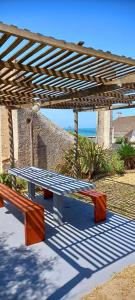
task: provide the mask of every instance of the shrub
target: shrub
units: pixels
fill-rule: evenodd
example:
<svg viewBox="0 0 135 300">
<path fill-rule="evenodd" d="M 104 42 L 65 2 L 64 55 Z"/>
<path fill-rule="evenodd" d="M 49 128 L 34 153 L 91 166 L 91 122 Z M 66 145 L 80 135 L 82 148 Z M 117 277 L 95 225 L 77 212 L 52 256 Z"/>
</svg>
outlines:
<svg viewBox="0 0 135 300">
<path fill-rule="evenodd" d="M 123 144 L 119 147 L 118 152 L 121 158 L 124 159 L 128 157 L 135 156 L 135 148 L 129 143 L 121 143 Z"/>
<path fill-rule="evenodd" d="M 78 154 L 77 163 L 78 177 L 81 178 L 87 178 L 87 176 L 90 180 L 99 170 L 101 166 L 104 159 L 104 150 L 94 142 L 90 140 L 87 138 L 79 136 L 78 143 Z M 56 167 L 56 170 L 61 173 L 66 175 L 73 176 L 74 176 L 74 166 L 75 162 L 74 153 L 74 146 L 72 146 L 71 149 L 66 152 L 65 153 L 63 162 Z"/>
<path fill-rule="evenodd" d="M 91 177 L 99 171 L 104 160 L 104 150 L 97 144 L 89 139 L 85 138 L 80 138 L 80 142 L 79 146 L 80 150 L 80 160 L 81 170 L 83 174 L 88 175 L 88 178 L 91 179 Z"/>
<path fill-rule="evenodd" d="M 12 175 L 5 173 L 1 173 L 0 176 L 0 183 L 2 183 L 10 187 L 12 187 Z M 26 190 L 27 186 L 27 182 L 22 179 L 18 178 L 16 178 L 16 188 L 18 191 L 22 190 Z"/>
<path fill-rule="evenodd" d="M 12 187 L 12 176 L 8 174 L 4 173 L 1 173 L 0 176 L 0 183 L 2 183 L 10 187 Z"/>
<path fill-rule="evenodd" d="M 56 171 L 57 171 L 62 174 L 65 175 L 70 176 L 74 176 L 74 166 L 75 162 L 74 153 L 74 149 L 72 146 L 70 150 L 69 148 L 69 150 L 64 152 L 64 156 L 63 161 L 56 166 Z M 79 158 L 78 156 L 77 162 L 78 176 L 79 177 L 81 178 L 82 176 L 80 166 Z"/>
<path fill-rule="evenodd" d="M 118 150 L 118 152 L 122 160 L 123 158 L 125 165 L 126 168 L 131 169 L 135 168 L 135 148 L 129 143 L 125 143 L 121 144 L 121 145 Z"/>
<path fill-rule="evenodd" d="M 84 137 L 79 136 L 78 145 L 78 155 L 77 162 L 78 178 L 88 178 L 89 180 L 95 176 L 101 174 L 108 175 L 108 174 L 112 175 L 117 173 L 118 174 L 123 174 L 125 170 L 124 166 L 124 162 L 116 151 L 112 150 L 105 150 L 94 142 Z M 71 149 L 65 152 L 63 161 L 58 165 L 57 164 L 56 170 L 61 173 L 65 175 L 74 176 L 74 162 L 75 164 L 74 157 L 74 146 L 72 146 Z"/>
<path fill-rule="evenodd" d="M 125 169 L 124 165 L 124 161 L 120 158 L 120 156 L 116 151 L 112 150 L 108 149 L 110 150 L 105 150 L 105 157 L 103 162 L 101 166 L 100 172 L 103 174 L 109 175 L 120 174 L 124 174 Z"/>
<path fill-rule="evenodd" d="M 126 138 L 124 137 L 117 137 L 115 143 L 118 144 L 126 143 Z"/>
</svg>

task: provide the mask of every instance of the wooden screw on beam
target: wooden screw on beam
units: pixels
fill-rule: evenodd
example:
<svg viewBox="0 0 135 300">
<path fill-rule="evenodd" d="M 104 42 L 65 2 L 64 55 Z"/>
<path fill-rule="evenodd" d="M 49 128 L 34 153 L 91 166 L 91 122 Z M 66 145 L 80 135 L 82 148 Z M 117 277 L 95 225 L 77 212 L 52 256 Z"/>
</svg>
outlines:
<svg viewBox="0 0 135 300">
<path fill-rule="evenodd" d="M 75 109 L 74 114 L 74 177 L 77 178 L 78 176 L 77 160 L 78 156 L 78 113 Z"/>
<path fill-rule="evenodd" d="M 13 126 L 12 115 L 12 111 L 9 107 L 8 112 L 8 118 L 9 134 L 9 141 L 10 157 L 10 166 L 12 169 L 15 165 L 14 156 L 14 147 L 13 132 Z M 12 186 L 15 190 L 16 186 L 16 179 L 14 175 L 12 178 Z"/>
</svg>

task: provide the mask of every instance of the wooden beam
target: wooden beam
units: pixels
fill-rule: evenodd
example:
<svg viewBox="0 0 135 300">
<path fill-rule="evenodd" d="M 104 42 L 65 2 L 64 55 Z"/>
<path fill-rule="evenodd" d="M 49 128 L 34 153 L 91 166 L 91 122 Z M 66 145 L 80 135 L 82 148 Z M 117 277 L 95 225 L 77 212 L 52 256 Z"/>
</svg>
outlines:
<svg viewBox="0 0 135 300">
<path fill-rule="evenodd" d="M 72 51 L 85 55 L 97 57 L 112 61 L 116 61 L 117 62 L 131 65 L 135 66 L 135 59 L 129 58 L 124 57 L 126 56 L 121 56 L 115 55 L 109 52 L 104 52 L 100 50 L 96 50 L 92 48 L 88 48 L 72 43 L 66 42 L 62 40 L 58 40 L 51 37 L 45 37 L 45 36 L 38 33 L 32 33 L 31 31 L 24 29 L 20 29 L 15 26 L 11 25 L 7 25 L 2 23 L 0 23 L 0 31 L 4 33 L 27 39 L 31 41 L 47 44 L 57 48 L 60 48 L 66 50 Z"/>
<path fill-rule="evenodd" d="M 31 72 L 34 74 L 38 74 L 45 75 L 53 76 L 57 78 L 59 77 L 64 78 L 74 79 L 82 81 L 95 82 L 99 83 L 97 84 L 103 83 L 107 83 L 108 81 L 108 80 L 99 76 L 85 75 L 77 73 L 72 73 L 61 71 L 57 71 L 54 69 L 48 69 L 44 67 L 41 68 L 33 66 L 13 62 L 0 60 L 0 67 L 7 68 L 8 68 L 11 70 L 15 69 L 21 71 L 27 71 L 28 73 Z"/>
<path fill-rule="evenodd" d="M 85 97 L 92 95 L 101 95 L 99 94 L 104 93 L 110 91 L 114 91 L 120 88 L 119 87 L 117 84 L 111 85 L 111 84 L 109 85 L 100 85 L 95 87 L 89 88 L 87 88 L 81 91 L 82 90 L 77 91 L 73 93 L 71 93 L 64 95 L 56 97 L 57 100 L 63 100 L 63 101 L 67 99 L 72 100 L 70 99 Z"/>
</svg>

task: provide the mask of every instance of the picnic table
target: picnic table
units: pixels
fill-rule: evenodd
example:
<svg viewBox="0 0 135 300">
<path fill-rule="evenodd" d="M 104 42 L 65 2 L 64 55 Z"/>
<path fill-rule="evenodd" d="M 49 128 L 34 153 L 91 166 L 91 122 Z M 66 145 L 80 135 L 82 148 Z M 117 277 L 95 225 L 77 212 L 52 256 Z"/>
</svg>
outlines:
<svg viewBox="0 0 135 300">
<path fill-rule="evenodd" d="M 10 168 L 8 172 L 12 175 L 16 176 L 25 180 L 28 182 L 28 194 L 29 198 L 33 199 L 35 196 L 35 186 L 38 186 L 53 192 L 53 214 L 54 220 L 60 225 L 64 224 L 63 223 L 63 196 L 65 196 L 71 193 L 80 192 L 80 191 L 89 190 L 94 188 L 94 185 L 81 180 L 78 180 L 68 176 L 65 176 L 55 172 L 47 170 L 34 167 L 25 167 L 23 168 Z"/>
</svg>

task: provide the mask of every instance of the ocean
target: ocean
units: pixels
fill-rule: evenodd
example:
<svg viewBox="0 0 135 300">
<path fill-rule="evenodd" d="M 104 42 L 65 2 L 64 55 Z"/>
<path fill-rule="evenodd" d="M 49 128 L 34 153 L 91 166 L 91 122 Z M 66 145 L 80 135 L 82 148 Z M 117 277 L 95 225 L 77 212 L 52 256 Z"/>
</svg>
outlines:
<svg viewBox="0 0 135 300">
<path fill-rule="evenodd" d="M 78 131 L 79 135 L 87 137 L 92 136 L 96 136 L 96 128 L 79 128 Z M 67 131 L 74 132 L 74 129 L 70 127 L 68 128 L 63 128 Z"/>
</svg>

